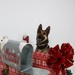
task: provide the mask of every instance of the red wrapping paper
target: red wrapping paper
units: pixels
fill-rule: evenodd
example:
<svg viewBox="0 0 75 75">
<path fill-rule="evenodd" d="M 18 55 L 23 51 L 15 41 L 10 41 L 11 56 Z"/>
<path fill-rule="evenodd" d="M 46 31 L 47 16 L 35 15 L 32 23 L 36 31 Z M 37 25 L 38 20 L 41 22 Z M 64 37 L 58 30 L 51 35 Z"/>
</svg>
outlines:
<svg viewBox="0 0 75 75">
<path fill-rule="evenodd" d="M 49 54 L 48 53 L 38 52 L 34 52 L 33 55 L 33 66 L 39 68 L 45 69 L 50 71 L 50 74 L 48 75 L 54 75 L 54 73 L 52 69 L 48 67 L 47 63 L 46 63 L 49 56 Z"/>
<path fill-rule="evenodd" d="M 64 43 L 61 45 L 61 49 L 60 50 L 59 45 L 57 45 L 54 47 L 53 48 L 51 47 L 49 51 L 49 59 L 47 61 L 48 66 L 54 70 L 54 74 L 57 75 L 66 75 L 66 70 L 65 69 L 73 65 L 74 59 L 73 61 L 74 50 L 70 44 L 68 43 Z"/>
</svg>

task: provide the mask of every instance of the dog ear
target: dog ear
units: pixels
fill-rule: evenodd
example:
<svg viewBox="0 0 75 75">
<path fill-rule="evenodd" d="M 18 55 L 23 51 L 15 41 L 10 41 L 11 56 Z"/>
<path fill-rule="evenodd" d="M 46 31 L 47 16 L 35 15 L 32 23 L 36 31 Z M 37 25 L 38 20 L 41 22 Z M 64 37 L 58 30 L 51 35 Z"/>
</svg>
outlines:
<svg viewBox="0 0 75 75">
<path fill-rule="evenodd" d="M 38 32 L 39 34 L 42 29 L 42 24 L 40 24 L 37 30 L 37 34 Z"/>
<path fill-rule="evenodd" d="M 47 34 L 47 36 L 50 32 L 50 26 L 48 26 L 45 30 Z"/>
</svg>

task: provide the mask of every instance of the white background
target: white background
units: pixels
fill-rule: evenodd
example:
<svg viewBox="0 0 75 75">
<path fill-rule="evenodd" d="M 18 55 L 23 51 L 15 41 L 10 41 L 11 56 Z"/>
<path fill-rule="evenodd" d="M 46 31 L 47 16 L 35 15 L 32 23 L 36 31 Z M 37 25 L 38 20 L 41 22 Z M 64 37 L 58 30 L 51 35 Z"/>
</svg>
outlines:
<svg viewBox="0 0 75 75">
<path fill-rule="evenodd" d="M 62 43 L 69 42 L 74 48 L 75 50 L 75 0 L 0 0 L 0 38 L 1 40 L 3 36 L 7 36 L 11 39 L 16 40 L 22 40 L 22 36 L 25 35 L 29 35 L 30 40 L 29 40 L 32 45 L 33 45 L 35 51 L 36 45 L 36 37 L 37 29 L 40 23 L 43 25 L 43 28 L 44 30 L 47 26 L 51 26 L 51 28 L 49 36 L 49 44 L 51 47 L 57 45 L 55 44 L 59 44 L 61 46 Z M 75 66 L 70 67 L 71 71 L 72 69 L 73 75 L 74 75 L 75 71 L 74 72 Z"/>
</svg>

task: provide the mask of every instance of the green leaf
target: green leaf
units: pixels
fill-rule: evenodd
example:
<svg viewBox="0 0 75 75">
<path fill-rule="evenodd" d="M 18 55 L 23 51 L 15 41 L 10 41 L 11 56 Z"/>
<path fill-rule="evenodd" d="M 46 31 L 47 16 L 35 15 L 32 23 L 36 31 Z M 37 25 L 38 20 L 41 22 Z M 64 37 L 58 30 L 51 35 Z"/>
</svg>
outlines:
<svg viewBox="0 0 75 75">
<path fill-rule="evenodd" d="M 71 70 L 66 70 L 67 75 L 72 75 Z"/>
</svg>

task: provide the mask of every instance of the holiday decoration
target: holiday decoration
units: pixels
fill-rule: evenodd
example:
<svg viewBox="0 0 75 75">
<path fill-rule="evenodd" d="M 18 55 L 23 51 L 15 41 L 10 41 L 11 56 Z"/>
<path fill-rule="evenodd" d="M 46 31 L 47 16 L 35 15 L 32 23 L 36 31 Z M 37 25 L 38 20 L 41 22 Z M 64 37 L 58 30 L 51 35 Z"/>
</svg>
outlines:
<svg viewBox="0 0 75 75">
<path fill-rule="evenodd" d="M 54 47 L 53 48 L 51 47 L 49 51 L 49 57 L 47 61 L 48 66 L 54 70 L 54 75 L 66 75 L 66 68 L 67 68 L 73 65 L 74 59 L 73 61 L 74 50 L 70 44 L 68 43 L 64 43 L 61 45 L 61 49 L 60 50 L 59 45 L 57 45 Z"/>
<path fill-rule="evenodd" d="M 50 30 L 50 26 L 49 26 L 44 30 L 42 29 L 42 25 L 41 23 L 38 27 L 37 31 L 36 42 L 37 43 L 36 46 L 35 53 L 34 51 L 33 58 L 33 66 L 36 67 L 46 69 L 50 71 L 50 74 L 48 75 L 66 75 L 73 74 L 68 70 L 66 70 L 67 68 L 73 65 L 74 59 L 73 61 L 74 50 L 72 46 L 68 43 L 64 43 L 60 46 L 62 47 L 60 49 L 58 44 L 54 47 L 49 47 L 48 43 L 49 41 L 48 37 Z"/>
<path fill-rule="evenodd" d="M 35 67 L 44 69 L 49 70 L 49 75 L 54 75 L 54 74 L 53 70 L 49 67 L 48 68 L 47 61 L 49 57 L 49 54 L 48 53 L 40 52 L 34 52 L 33 57 L 33 66 Z"/>
<path fill-rule="evenodd" d="M 71 70 L 68 70 L 69 67 L 73 65 L 74 61 L 73 58 L 74 54 L 74 50 L 72 46 L 71 47 L 70 43 L 63 43 L 60 48 L 58 43 L 55 47 L 51 47 L 48 45 L 49 41 L 48 36 L 50 32 L 50 28 L 51 29 L 49 25 L 45 30 L 42 29 L 42 25 L 41 23 L 38 27 L 37 31 L 36 42 L 36 48 L 34 53 L 33 48 L 34 47 L 30 44 L 29 43 L 29 36 L 24 35 L 22 39 L 24 41 L 19 41 L 11 40 L 6 36 L 5 35 L 1 41 L 0 48 L 0 75 L 72 75 Z"/>
<path fill-rule="evenodd" d="M 25 35 L 23 35 L 23 40 L 27 42 L 28 44 L 29 42 L 29 36 Z"/>
<path fill-rule="evenodd" d="M 2 66 L 0 69 L 1 71 L 2 69 L 1 73 L 3 74 L 0 74 L 1 75 L 48 75 L 49 73 L 49 71 L 47 70 L 42 69 L 38 68 L 36 68 L 31 65 L 33 65 L 32 61 L 33 62 L 32 60 L 33 56 L 33 46 L 31 44 L 23 42 L 18 42 L 20 41 L 11 40 L 6 38 L 2 40 L 1 43 L 1 55 L 0 53 L 1 57 L 0 66 Z M 14 72 L 15 73 L 12 72 L 13 70 Z"/>
</svg>

